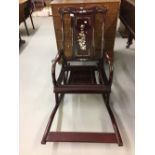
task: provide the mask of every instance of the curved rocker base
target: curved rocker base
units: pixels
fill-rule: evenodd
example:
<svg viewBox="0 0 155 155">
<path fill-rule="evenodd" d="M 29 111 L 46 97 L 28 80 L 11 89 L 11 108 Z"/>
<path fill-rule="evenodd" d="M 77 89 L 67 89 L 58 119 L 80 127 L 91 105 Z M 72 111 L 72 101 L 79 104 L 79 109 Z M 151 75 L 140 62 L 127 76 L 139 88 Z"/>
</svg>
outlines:
<svg viewBox="0 0 155 155">
<path fill-rule="evenodd" d="M 107 133 L 95 132 L 50 132 L 50 129 L 55 115 L 61 101 L 64 95 L 65 94 L 63 94 L 59 96 L 56 93 L 56 104 L 52 112 L 43 137 L 41 143 L 42 144 L 46 144 L 46 142 L 86 142 L 93 143 L 91 142 L 100 143 L 116 143 L 120 146 L 123 146 L 123 144 L 117 125 L 114 116 L 110 107 L 109 104 L 106 104 L 107 109 L 112 122 L 113 128 L 114 128 L 114 132 Z M 107 103 L 108 101 L 104 95 L 104 98 Z"/>
</svg>

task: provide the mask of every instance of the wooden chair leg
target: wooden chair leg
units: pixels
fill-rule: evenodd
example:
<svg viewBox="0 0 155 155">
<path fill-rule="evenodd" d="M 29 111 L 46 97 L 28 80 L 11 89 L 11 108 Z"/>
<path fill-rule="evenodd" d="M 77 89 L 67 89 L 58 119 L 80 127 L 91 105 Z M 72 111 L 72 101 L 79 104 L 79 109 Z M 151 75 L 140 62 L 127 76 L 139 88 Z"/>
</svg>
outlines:
<svg viewBox="0 0 155 155">
<path fill-rule="evenodd" d="M 54 108 L 51 114 L 46 128 L 42 139 L 41 144 L 46 144 L 46 140 L 47 136 L 50 131 L 50 128 L 52 124 L 54 117 L 59 106 L 60 101 L 59 103 L 58 100 L 58 95 L 59 94 L 55 93 L 55 99 L 56 103 Z"/>
<path fill-rule="evenodd" d="M 112 111 L 110 107 L 109 101 L 110 97 L 110 93 L 106 93 L 108 94 L 104 95 L 104 99 L 106 104 L 105 104 L 107 109 L 112 122 L 113 128 L 116 136 L 117 142 L 119 146 L 123 146 L 123 144 L 119 131 L 115 118 Z"/>
<path fill-rule="evenodd" d="M 59 97 L 58 93 L 55 93 L 55 102 L 56 102 L 53 110 L 51 114 L 46 128 L 42 139 L 41 144 L 46 144 L 46 140 L 49 133 L 50 133 L 50 129 L 55 115 L 57 110 L 64 95 L 65 94 L 61 94 Z"/>
<path fill-rule="evenodd" d="M 29 33 L 26 22 L 24 19 L 24 23 L 26 30 L 28 37 L 29 35 Z"/>
<path fill-rule="evenodd" d="M 35 29 L 33 21 L 31 14 L 30 12 L 30 18 L 32 25 L 33 29 Z"/>
<path fill-rule="evenodd" d="M 129 35 L 126 48 L 129 48 L 132 43 L 133 37 L 130 33 Z"/>
<path fill-rule="evenodd" d="M 25 44 L 25 40 L 22 40 L 20 32 L 19 33 L 19 48 L 24 42 Z"/>
</svg>

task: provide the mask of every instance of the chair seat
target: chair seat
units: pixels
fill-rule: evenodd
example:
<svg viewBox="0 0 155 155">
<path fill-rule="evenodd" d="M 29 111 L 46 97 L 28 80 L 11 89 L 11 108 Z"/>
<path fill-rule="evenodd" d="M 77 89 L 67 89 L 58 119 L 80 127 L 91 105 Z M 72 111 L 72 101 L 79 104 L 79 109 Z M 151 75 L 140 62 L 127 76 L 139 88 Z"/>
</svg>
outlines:
<svg viewBox="0 0 155 155">
<path fill-rule="evenodd" d="M 99 70 L 97 70 L 96 66 L 70 66 L 69 68 L 62 70 L 58 78 L 58 86 L 57 84 L 54 88 L 54 92 L 61 93 L 65 92 L 66 93 L 101 93 L 110 92 L 111 90 L 111 86 L 107 85 L 105 80 L 104 83 L 100 82 L 101 81 L 99 78 L 105 79 L 105 77 L 103 77 L 102 78 Z M 65 80 L 66 72 L 68 72 L 65 83 L 63 83 L 64 78 Z M 103 76 L 103 74 L 101 75 Z"/>
</svg>

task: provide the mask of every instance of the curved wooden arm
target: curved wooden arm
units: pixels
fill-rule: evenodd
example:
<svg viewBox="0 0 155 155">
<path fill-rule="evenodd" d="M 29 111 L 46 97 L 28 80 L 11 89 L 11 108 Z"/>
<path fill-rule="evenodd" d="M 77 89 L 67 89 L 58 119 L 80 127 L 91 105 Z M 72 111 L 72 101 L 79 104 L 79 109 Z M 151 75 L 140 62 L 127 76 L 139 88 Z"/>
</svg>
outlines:
<svg viewBox="0 0 155 155">
<path fill-rule="evenodd" d="M 113 76 L 113 63 L 112 56 L 111 58 L 107 52 L 105 52 L 105 55 L 106 61 L 109 65 L 109 76 L 108 80 L 109 84 L 112 84 Z"/>
<path fill-rule="evenodd" d="M 62 55 L 62 49 L 56 56 L 54 60 L 52 60 L 52 71 L 51 69 L 52 74 L 51 72 L 52 76 L 53 84 L 54 86 L 57 85 L 56 76 L 55 78 L 55 73 L 56 63 L 61 59 Z"/>
</svg>

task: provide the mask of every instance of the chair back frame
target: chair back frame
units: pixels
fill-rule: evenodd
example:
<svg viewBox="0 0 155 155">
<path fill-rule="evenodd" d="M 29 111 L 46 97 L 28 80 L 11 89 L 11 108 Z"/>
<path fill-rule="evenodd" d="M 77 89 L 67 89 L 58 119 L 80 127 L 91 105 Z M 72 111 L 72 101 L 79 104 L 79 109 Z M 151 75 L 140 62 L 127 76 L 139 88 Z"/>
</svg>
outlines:
<svg viewBox="0 0 155 155">
<path fill-rule="evenodd" d="M 72 55 L 70 58 L 70 60 L 93 60 L 98 59 L 103 57 L 104 47 L 104 23 L 105 17 L 107 10 L 106 8 L 93 7 L 89 8 L 84 8 L 86 9 L 80 8 L 74 8 L 70 7 L 68 8 L 60 8 L 59 11 L 61 19 L 61 29 L 62 39 L 61 50 L 63 49 L 65 59 L 69 60 L 67 59 L 69 58 L 65 56 L 65 46 L 67 37 L 65 33 L 65 15 L 70 16 L 71 23 L 72 41 Z M 95 35 L 95 18 L 97 14 L 101 14 L 103 19 L 102 22 L 101 31 L 102 33 L 100 41 L 101 40 L 100 46 L 101 44 L 100 50 L 100 54 L 99 58 L 96 54 Z"/>
</svg>

